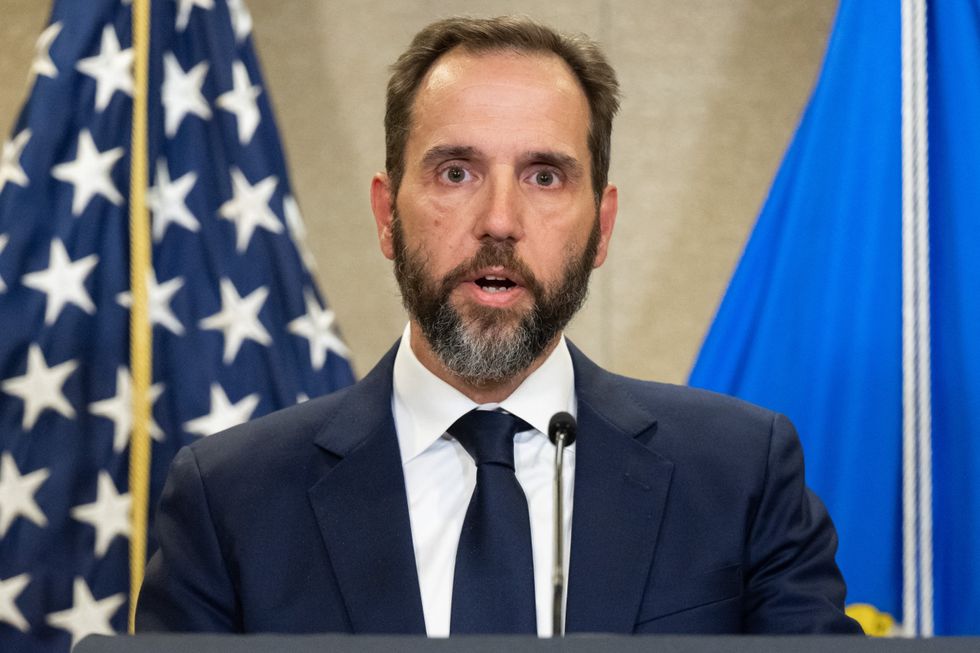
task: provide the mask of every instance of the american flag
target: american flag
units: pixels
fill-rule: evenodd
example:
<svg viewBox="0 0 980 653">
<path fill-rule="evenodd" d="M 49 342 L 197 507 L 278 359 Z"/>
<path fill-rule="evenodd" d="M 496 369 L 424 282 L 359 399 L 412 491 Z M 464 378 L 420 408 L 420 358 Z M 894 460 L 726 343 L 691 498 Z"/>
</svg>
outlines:
<svg viewBox="0 0 980 653">
<path fill-rule="evenodd" d="M 87 634 L 126 630 L 131 497 L 127 486 L 132 386 L 129 368 L 129 151 L 133 89 L 132 8 L 125 0 L 55 0 L 49 24 L 38 39 L 28 99 L 0 159 L 0 651 L 64 651 Z M 252 19 L 240 0 L 158 0 L 152 3 L 148 134 L 153 272 L 148 280 L 153 346 L 151 504 L 158 498 L 169 461 L 179 447 L 240 422 L 348 384 L 353 381 L 344 346 L 315 283 L 298 205 L 290 189 L 282 150 L 250 36 Z"/>
</svg>

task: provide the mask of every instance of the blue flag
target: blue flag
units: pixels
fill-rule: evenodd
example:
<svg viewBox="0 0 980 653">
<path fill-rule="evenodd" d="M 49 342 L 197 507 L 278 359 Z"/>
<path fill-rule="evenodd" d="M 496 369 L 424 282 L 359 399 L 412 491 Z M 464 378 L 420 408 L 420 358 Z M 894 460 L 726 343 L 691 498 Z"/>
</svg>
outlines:
<svg viewBox="0 0 980 653">
<path fill-rule="evenodd" d="M 926 419 L 927 449 L 931 448 L 931 478 L 903 465 L 903 354 L 903 262 L 903 167 L 902 18 L 900 4 L 842 0 L 819 81 L 691 373 L 690 384 L 735 395 L 785 413 L 798 425 L 806 453 L 808 482 L 827 504 L 840 532 L 839 562 L 848 584 L 848 604 L 870 604 L 853 610 L 872 629 L 885 631 L 892 620 L 904 625 L 894 632 L 928 634 L 933 619 L 935 634 L 978 634 L 980 625 L 980 459 L 980 223 L 975 214 L 980 202 L 976 173 L 980 166 L 980 53 L 980 19 L 972 3 L 929 3 L 926 17 L 928 97 L 928 272 L 931 367 L 925 380 L 932 397 L 932 420 Z M 925 534 L 909 550 L 906 545 L 912 532 Z M 903 493 L 911 490 L 922 502 L 904 502 Z"/>
<path fill-rule="evenodd" d="M 980 227 L 980 184 L 976 181 L 980 163 L 980 52 L 980 18 L 976 3 L 960 2 L 929 2 L 929 125 L 930 245 L 931 255 L 933 420 L 932 425 L 933 456 L 935 619 L 938 634 L 980 634 L 980 430 Z"/>
<path fill-rule="evenodd" d="M 56 0 L 31 68 L 31 93 L 0 159 L 0 588 L 0 651 L 65 651 L 86 634 L 124 631 L 127 619 L 129 511 L 128 466 L 132 385 L 129 368 L 129 151 L 133 89 L 131 7 L 123 0 Z M 314 281 L 298 205 L 290 189 L 282 150 L 250 37 L 251 19 L 241 0 L 180 0 L 152 3 L 148 134 L 153 268 L 148 283 L 153 342 L 151 506 L 156 503 L 169 461 L 180 446 L 246 420 L 351 383 L 346 350 Z"/>
</svg>

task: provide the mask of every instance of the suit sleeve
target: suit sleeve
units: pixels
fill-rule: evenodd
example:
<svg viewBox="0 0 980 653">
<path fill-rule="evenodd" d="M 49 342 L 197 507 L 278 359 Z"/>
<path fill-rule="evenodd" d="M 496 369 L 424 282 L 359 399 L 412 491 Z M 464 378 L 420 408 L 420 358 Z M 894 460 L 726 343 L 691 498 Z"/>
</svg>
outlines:
<svg viewBox="0 0 980 653">
<path fill-rule="evenodd" d="M 156 518 L 155 531 L 159 547 L 148 564 L 137 604 L 136 632 L 164 631 L 241 632 L 235 591 L 222 554 L 197 460 L 192 449 L 185 447 L 174 457 L 161 498 Z"/>
<path fill-rule="evenodd" d="M 805 486 L 802 450 L 793 426 L 785 417 L 778 415 L 773 419 L 764 490 L 750 530 L 749 562 L 744 621 L 745 631 L 753 633 L 862 633 L 860 626 L 843 612 L 846 587 L 835 561 L 837 534 L 826 509 L 820 499 Z"/>
</svg>

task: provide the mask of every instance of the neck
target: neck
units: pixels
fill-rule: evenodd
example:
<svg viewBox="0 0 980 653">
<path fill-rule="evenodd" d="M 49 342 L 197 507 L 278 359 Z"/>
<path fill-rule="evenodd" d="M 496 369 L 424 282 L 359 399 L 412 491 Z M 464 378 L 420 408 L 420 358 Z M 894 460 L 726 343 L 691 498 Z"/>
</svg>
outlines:
<svg viewBox="0 0 980 653">
<path fill-rule="evenodd" d="M 410 328 L 410 345 L 414 354 L 421 364 L 436 376 L 478 404 L 499 403 L 508 397 L 536 370 L 541 366 L 558 344 L 561 334 L 557 335 L 528 367 L 511 377 L 499 380 L 476 383 L 456 374 L 446 367 L 425 338 L 417 324 L 412 320 Z"/>
</svg>

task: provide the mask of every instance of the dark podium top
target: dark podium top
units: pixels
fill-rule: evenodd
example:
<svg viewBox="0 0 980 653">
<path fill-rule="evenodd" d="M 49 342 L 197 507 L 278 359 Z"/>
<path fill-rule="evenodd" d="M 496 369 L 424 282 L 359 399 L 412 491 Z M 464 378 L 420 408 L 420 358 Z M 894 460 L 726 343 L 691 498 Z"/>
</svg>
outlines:
<svg viewBox="0 0 980 653">
<path fill-rule="evenodd" d="M 853 636 L 768 637 L 760 636 L 570 636 L 563 639 L 545 639 L 512 636 L 454 637 L 450 639 L 432 639 L 408 636 L 328 635 L 297 636 L 269 635 L 238 636 L 224 635 L 168 635 L 111 636 L 91 636 L 80 642 L 72 653 L 268 653 L 495 653 L 503 650 L 509 653 L 599 653 L 636 653 L 654 651 L 658 653 L 835 653 L 977 653 L 980 649 L 980 638 L 878 639 Z"/>
</svg>

